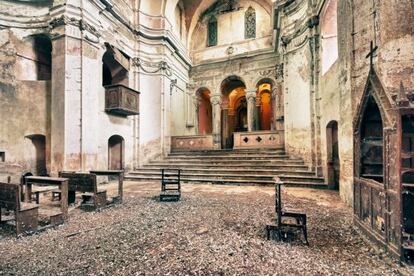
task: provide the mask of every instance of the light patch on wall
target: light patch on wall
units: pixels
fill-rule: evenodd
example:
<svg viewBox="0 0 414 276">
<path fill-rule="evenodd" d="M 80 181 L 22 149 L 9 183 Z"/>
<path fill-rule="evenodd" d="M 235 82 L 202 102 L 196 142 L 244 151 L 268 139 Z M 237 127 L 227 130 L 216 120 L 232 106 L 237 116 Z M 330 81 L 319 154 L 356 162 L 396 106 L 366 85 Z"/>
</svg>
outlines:
<svg viewBox="0 0 414 276">
<path fill-rule="evenodd" d="M 330 68 L 334 64 L 338 57 L 338 42 L 337 19 L 337 0 L 328 0 L 322 12 L 321 19 L 321 33 L 322 55 L 322 74 L 325 74 Z"/>
</svg>

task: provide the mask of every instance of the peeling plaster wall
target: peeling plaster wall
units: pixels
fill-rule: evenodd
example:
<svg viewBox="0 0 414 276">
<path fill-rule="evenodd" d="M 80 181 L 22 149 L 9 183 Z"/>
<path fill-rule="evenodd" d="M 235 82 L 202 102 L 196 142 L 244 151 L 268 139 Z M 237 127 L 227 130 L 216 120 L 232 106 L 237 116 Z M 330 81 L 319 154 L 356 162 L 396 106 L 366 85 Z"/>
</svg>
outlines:
<svg viewBox="0 0 414 276">
<path fill-rule="evenodd" d="M 311 123 L 310 119 L 311 115 L 310 110 L 311 103 L 310 94 L 310 80 L 309 47 L 304 46 L 304 47 L 294 52 L 290 53 L 284 57 L 286 61 L 285 65 L 284 80 L 285 122 L 285 143 L 287 152 L 293 156 L 303 157 L 307 163 L 311 163 L 311 152 L 312 148 L 310 131 Z"/>
<path fill-rule="evenodd" d="M 19 66 L 18 49 L 23 49 L 30 48 L 31 44 L 23 42 L 12 33 L 7 30 L 0 30 L 0 106 L 0 150 L 5 152 L 5 162 L 0 162 L 0 182 L 9 175 L 13 175 L 13 181 L 18 181 L 19 175 L 22 171 L 32 170 L 34 165 L 34 157 L 30 146 L 31 142 L 25 137 L 29 135 L 38 134 L 46 136 L 46 139 L 50 139 L 49 131 L 50 123 L 50 111 L 51 81 L 22 80 L 16 77 L 25 75 Z M 45 148 L 48 153 L 49 148 Z"/>
</svg>

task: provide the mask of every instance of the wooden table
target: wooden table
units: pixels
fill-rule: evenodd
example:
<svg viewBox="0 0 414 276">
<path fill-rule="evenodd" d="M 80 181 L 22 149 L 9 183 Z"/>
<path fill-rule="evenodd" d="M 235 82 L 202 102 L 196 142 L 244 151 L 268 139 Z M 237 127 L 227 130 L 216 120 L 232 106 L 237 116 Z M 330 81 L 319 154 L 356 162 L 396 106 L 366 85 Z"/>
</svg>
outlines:
<svg viewBox="0 0 414 276">
<path fill-rule="evenodd" d="M 118 196 L 121 203 L 123 199 L 123 186 L 124 174 L 124 170 L 94 170 L 89 172 L 98 176 L 117 176 L 118 178 Z"/>
<path fill-rule="evenodd" d="M 60 201 L 62 214 L 65 220 L 68 218 L 68 179 L 66 178 L 41 177 L 39 176 L 26 176 L 25 179 L 26 186 L 25 197 L 25 202 L 31 202 L 32 198 L 32 185 L 47 186 L 58 186 L 61 192 L 61 196 Z"/>
</svg>

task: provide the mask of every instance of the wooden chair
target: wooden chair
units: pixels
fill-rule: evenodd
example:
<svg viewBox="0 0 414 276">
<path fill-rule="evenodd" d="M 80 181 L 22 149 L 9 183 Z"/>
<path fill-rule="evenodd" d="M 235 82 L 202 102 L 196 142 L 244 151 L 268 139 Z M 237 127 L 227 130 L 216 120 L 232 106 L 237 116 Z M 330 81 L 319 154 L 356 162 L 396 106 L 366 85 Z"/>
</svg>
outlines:
<svg viewBox="0 0 414 276">
<path fill-rule="evenodd" d="M 272 232 L 276 234 L 276 238 L 280 241 L 287 238 L 287 236 L 295 230 L 301 230 L 303 234 L 306 245 L 310 245 L 307 238 L 307 218 L 306 214 L 302 213 L 295 212 L 283 210 L 281 196 L 281 186 L 284 183 L 277 177 L 275 177 L 275 200 L 276 224 L 274 225 L 266 225 L 266 229 L 267 239 L 269 240 Z M 287 218 L 288 222 L 285 222 Z"/>
<path fill-rule="evenodd" d="M 161 181 L 161 188 L 160 201 L 176 201 L 180 200 L 181 194 L 181 170 L 179 169 L 161 169 L 162 178 Z"/>
</svg>

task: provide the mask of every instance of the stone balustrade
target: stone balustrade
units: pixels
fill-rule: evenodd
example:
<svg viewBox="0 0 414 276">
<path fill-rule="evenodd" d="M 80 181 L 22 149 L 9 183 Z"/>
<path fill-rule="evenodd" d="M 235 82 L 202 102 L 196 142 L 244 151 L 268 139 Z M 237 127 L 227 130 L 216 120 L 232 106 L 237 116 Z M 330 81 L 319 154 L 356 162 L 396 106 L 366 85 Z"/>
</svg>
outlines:
<svg viewBox="0 0 414 276">
<path fill-rule="evenodd" d="M 263 131 L 241 132 L 234 132 L 234 149 L 239 149 L 260 148 L 265 148 L 284 149 L 284 133 L 283 129 L 278 131 Z"/>
<path fill-rule="evenodd" d="M 211 150 L 215 148 L 214 147 L 213 135 L 195 135 L 193 136 L 175 136 L 171 137 L 171 152 L 188 151 Z"/>
</svg>

